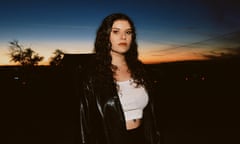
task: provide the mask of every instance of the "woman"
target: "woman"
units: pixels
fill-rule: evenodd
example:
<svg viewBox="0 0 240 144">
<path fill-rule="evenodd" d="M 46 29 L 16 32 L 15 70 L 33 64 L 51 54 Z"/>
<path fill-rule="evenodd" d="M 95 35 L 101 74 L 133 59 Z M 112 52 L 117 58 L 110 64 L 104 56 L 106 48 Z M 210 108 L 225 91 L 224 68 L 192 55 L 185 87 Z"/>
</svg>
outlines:
<svg viewBox="0 0 240 144">
<path fill-rule="evenodd" d="M 81 143 L 92 144 L 156 144 L 160 143 L 160 136 L 157 130 L 156 120 L 154 115 L 153 96 L 154 94 L 152 85 L 144 66 L 138 58 L 138 53 L 136 39 L 135 27 L 133 22 L 126 14 L 116 13 L 108 16 L 104 19 L 97 32 L 94 51 L 94 60 L 88 64 L 89 68 L 85 69 L 85 74 L 81 84 L 83 88 L 79 94 L 80 96 L 80 121 Z"/>
</svg>

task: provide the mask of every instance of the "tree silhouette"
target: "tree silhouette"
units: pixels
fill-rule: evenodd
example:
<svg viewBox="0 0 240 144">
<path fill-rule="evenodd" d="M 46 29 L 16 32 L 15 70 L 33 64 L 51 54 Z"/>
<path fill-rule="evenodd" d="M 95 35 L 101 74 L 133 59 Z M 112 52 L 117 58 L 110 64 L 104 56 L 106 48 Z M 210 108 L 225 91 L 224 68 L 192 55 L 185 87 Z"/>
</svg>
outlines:
<svg viewBox="0 0 240 144">
<path fill-rule="evenodd" d="M 54 56 L 50 58 L 50 65 L 53 66 L 59 66 L 60 65 L 62 60 L 64 56 L 64 52 L 62 50 L 58 49 L 57 49 L 53 52 Z"/>
<path fill-rule="evenodd" d="M 34 66 L 39 65 L 37 64 L 45 58 L 43 56 L 39 56 L 38 53 L 37 53 L 30 48 L 24 48 L 24 46 L 20 45 L 18 41 L 16 40 L 14 40 L 8 43 L 11 45 L 9 46 L 10 50 L 10 57 L 11 57 L 10 61 L 14 61 L 13 62 L 21 64 L 23 66 Z"/>
</svg>

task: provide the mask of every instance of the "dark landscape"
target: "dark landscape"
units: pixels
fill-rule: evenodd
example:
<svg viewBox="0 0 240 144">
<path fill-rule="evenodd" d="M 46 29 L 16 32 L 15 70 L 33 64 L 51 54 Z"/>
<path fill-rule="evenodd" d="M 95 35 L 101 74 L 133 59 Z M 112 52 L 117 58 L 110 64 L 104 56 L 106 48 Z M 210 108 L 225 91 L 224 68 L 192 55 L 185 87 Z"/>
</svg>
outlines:
<svg viewBox="0 0 240 144">
<path fill-rule="evenodd" d="M 238 57 L 233 59 L 198 61 L 189 61 L 166 63 L 146 65 L 152 71 L 159 94 L 156 101 L 157 107 L 157 118 L 159 122 L 163 144 L 209 144 L 222 142 L 225 143 L 232 143 L 236 134 L 231 133 L 232 129 L 236 129 L 238 110 L 238 105 L 237 96 L 239 96 L 239 67 L 240 61 Z M 74 84 L 75 78 L 74 70 L 79 63 L 84 68 L 87 64 L 83 57 L 79 57 L 75 56 L 65 60 L 62 66 L 57 67 L 43 66 L 38 66 L 31 68 L 24 68 L 20 66 L 4 66 L 0 67 L 0 77 L 2 112 L 2 119 L 4 123 L 3 131 L 4 135 L 9 144 L 16 144 L 21 143 L 28 144 L 75 144 L 78 136 L 78 113 L 79 108 L 78 101 L 79 98 L 75 96 Z"/>
</svg>

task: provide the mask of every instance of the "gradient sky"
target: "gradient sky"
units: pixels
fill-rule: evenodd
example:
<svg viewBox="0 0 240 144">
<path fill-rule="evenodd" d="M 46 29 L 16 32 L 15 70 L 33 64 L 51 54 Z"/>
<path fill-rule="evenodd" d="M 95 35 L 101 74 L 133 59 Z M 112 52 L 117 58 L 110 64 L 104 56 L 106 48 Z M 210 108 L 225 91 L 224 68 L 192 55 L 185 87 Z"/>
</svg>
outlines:
<svg viewBox="0 0 240 144">
<path fill-rule="evenodd" d="M 14 64 L 9 62 L 9 41 L 17 40 L 26 48 L 31 48 L 40 55 L 44 57 L 44 61 L 40 64 L 47 64 L 49 59 L 57 48 L 67 53 L 88 53 L 92 52 L 96 31 L 102 20 L 106 16 L 115 12 L 120 12 L 128 14 L 133 20 L 137 29 L 137 38 L 139 46 L 139 52 L 140 58 L 144 63 L 199 59 L 204 59 L 208 56 L 220 56 L 240 48 L 240 6 L 237 0 L 84 0 L 86 1 L 78 0 L 0 0 L 0 65 Z"/>
</svg>

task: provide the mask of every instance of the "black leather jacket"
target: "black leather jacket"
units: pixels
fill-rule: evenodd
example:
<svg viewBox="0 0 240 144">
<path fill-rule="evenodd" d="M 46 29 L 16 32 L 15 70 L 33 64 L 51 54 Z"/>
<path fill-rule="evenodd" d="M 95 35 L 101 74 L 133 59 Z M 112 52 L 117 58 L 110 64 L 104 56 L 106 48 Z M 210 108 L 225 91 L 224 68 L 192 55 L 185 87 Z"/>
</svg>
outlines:
<svg viewBox="0 0 240 144">
<path fill-rule="evenodd" d="M 117 92 L 117 89 L 105 83 L 104 81 L 100 84 L 96 84 L 96 79 L 94 74 L 94 70 L 91 69 L 90 71 L 85 71 L 80 84 L 82 89 L 78 92 L 80 99 L 80 134 L 81 132 L 80 140 L 82 144 L 126 144 L 125 139 L 126 129 L 124 115 Z M 155 94 L 150 87 L 146 89 L 149 95 L 149 103 L 144 110 L 143 117 L 143 122 L 144 132 L 146 137 L 147 143 L 145 144 L 160 144 L 160 134 L 158 130 L 157 131 L 158 127 L 156 123 L 156 119 L 154 113 L 153 96 Z"/>
</svg>

